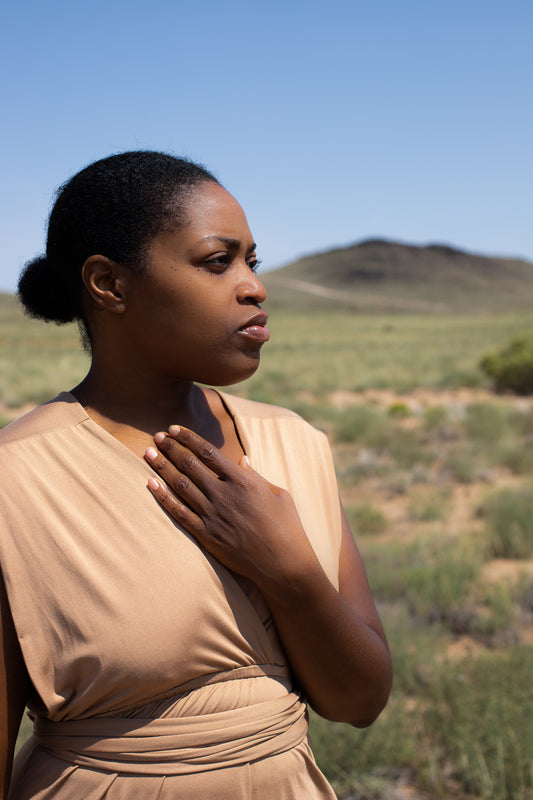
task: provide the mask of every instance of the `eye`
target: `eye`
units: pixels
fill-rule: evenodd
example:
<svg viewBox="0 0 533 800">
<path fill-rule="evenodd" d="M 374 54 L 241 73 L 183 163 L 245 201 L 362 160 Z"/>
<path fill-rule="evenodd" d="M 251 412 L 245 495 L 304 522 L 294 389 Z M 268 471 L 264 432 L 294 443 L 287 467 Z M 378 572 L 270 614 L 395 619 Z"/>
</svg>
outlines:
<svg viewBox="0 0 533 800">
<path fill-rule="evenodd" d="M 217 272 L 222 272 L 227 269 L 231 262 L 231 257 L 229 253 L 218 253 L 207 259 L 203 263 L 211 270 Z"/>
<path fill-rule="evenodd" d="M 261 259 L 256 257 L 257 256 L 252 256 L 247 262 L 248 265 L 251 271 L 255 274 L 258 270 L 260 265 L 261 265 L 262 261 Z"/>
</svg>

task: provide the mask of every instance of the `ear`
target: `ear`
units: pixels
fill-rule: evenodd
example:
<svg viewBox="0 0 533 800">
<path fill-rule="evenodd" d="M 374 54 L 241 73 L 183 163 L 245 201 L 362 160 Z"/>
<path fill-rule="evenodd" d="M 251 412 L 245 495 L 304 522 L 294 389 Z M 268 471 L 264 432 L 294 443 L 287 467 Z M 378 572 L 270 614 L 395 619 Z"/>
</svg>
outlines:
<svg viewBox="0 0 533 800">
<path fill-rule="evenodd" d="M 84 263 L 81 273 L 82 279 L 89 296 L 96 307 L 102 310 L 106 310 L 116 314 L 122 314 L 126 309 L 126 302 L 128 282 L 128 271 L 124 266 L 101 255 L 92 255 Z"/>
</svg>

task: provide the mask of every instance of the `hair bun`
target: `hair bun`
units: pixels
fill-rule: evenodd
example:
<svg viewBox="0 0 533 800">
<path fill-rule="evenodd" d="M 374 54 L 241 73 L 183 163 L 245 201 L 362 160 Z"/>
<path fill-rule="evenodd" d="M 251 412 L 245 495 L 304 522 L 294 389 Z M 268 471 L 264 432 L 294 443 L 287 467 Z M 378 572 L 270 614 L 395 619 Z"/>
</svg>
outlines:
<svg viewBox="0 0 533 800">
<path fill-rule="evenodd" d="M 76 305 L 69 297 L 65 297 L 65 287 L 60 285 L 61 277 L 56 274 L 45 255 L 42 255 L 27 262 L 19 278 L 17 294 L 26 312 L 32 317 L 61 324 L 70 322 L 78 317 Z"/>
<path fill-rule="evenodd" d="M 128 267 L 134 273 L 141 273 L 145 266 L 147 245 L 156 233 L 170 223 L 176 228 L 187 222 L 186 206 L 193 188 L 206 181 L 217 182 L 211 173 L 193 162 L 155 151 L 131 151 L 110 156 L 87 166 L 60 187 L 48 223 L 46 253 L 28 262 L 19 278 L 18 295 L 27 313 L 33 317 L 62 324 L 78 320 L 83 331 L 88 329 L 84 299 L 90 300 L 85 292 L 81 275 L 84 263 L 90 256 L 98 254 Z"/>
</svg>

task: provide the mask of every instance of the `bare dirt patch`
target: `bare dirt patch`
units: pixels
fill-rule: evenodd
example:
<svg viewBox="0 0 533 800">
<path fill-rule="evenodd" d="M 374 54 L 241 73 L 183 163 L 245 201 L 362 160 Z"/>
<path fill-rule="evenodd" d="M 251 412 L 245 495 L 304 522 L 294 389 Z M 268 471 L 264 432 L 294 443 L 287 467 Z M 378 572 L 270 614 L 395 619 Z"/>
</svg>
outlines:
<svg viewBox="0 0 533 800">
<path fill-rule="evenodd" d="M 526 576 L 533 576 L 533 559 L 529 560 L 507 559 L 493 559 L 484 565 L 482 571 L 482 577 L 488 582 L 498 582 L 504 580 L 508 580 L 515 582 Z"/>
<path fill-rule="evenodd" d="M 408 393 L 399 393 L 392 390 L 369 389 L 358 392 L 340 390 L 329 393 L 327 397 L 328 402 L 336 408 L 343 409 L 353 405 L 374 405 L 380 409 L 387 410 L 397 404 L 404 404 L 411 414 L 422 414 L 426 409 L 441 406 L 460 406 L 464 407 L 473 403 L 485 402 L 490 403 L 512 404 L 516 408 L 527 411 L 532 405 L 532 398 L 519 398 L 512 396 L 496 395 L 488 390 L 482 389 L 460 388 L 452 390 L 431 390 L 420 388 Z"/>
</svg>

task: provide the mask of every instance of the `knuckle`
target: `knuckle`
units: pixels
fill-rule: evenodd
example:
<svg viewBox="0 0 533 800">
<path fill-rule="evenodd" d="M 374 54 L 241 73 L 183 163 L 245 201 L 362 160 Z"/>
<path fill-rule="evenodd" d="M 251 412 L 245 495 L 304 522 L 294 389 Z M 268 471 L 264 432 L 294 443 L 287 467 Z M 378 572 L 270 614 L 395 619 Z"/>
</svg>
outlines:
<svg viewBox="0 0 533 800">
<path fill-rule="evenodd" d="M 213 445 L 208 443 L 208 444 L 203 445 L 200 452 L 200 456 L 204 462 L 211 462 L 216 458 L 217 449 Z"/>
<path fill-rule="evenodd" d="M 245 491 L 257 485 L 257 478 L 256 474 L 245 473 L 239 475 L 237 482 L 240 488 L 241 486 Z"/>
<path fill-rule="evenodd" d="M 186 520 L 188 513 L 188 509 L 184 504 L 176 503 L 175 505 L 174 512 L 175 518 L 180 521 Z"/>
<path fill-rule="evenodd" d="M 181 463 L 181 468 L 187 471 L 194 471 L 196 464 L 196 460 L 193 454 L 187 454 L 183 459 Z"/>
<path fill-rule="evenodd" d="M 183 475 L 179 475 L 175 482 L 175 488 L 178 492 L 178 493 L 187 491 L 190 487 L 190 482 L 188 478 Z"/>
</svg>

